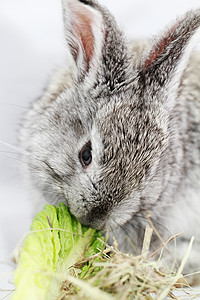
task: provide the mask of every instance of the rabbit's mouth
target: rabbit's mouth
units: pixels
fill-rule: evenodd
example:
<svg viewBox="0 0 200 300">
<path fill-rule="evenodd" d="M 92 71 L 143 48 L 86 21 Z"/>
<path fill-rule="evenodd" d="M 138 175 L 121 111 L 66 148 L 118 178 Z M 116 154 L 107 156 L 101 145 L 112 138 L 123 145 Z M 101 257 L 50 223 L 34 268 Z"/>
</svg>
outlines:
<svg viewBox="0 0 200 300">
<path fill-rule="evenodd" d="M 106 213 L 102 211 L 98 209 L 100 208 L 93 208 L 92 210 L 83 216 L 79 217 L 78 218 L 79 222 L 84 225 L 92 228 L 98 230 L 103 230 L 103 232 L 106 228 L 107 218 L 108 218 L 107 213 Z"/>
<path fill-rule="evenodd" d="M 104 231 L 108 232 L 118 228 L 122 227 L 129 222 L 136 216 L 139 211 L 139 210 L 131 212 L 130 208 L 127 210 L 119 208 L 114 208 L 110 210 L 109 209 L 105 209 L 103 210 L 99 207 L 95 207 L 89 212 L 85 215 L 81 217 L 78 217 L 79 220 L 83 225 L 88 226 L 95 229 Z"/>
</svg>

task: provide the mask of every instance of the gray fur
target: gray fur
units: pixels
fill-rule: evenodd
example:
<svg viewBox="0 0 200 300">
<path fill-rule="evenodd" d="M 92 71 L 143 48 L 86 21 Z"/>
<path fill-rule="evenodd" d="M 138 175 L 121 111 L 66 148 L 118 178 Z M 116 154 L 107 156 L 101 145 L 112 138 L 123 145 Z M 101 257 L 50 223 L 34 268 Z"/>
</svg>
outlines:
<svg viewBox="0 0 200 300">
<path fill-rule="evenodd" d="M 94 59 L 86 63 L 84 53 L 80 60 L 76 59 L 78 54 L 73 52 L 77 45 L 76 36 L 66 28 L 66 38 L 73 56 L 72 62 L 54 75 L 43 97 L 33 103 L 33 110 L 26 116 L 20 137 L 22 146 L 30 154 L 24 158 L 28 163 L 28 172 L 31 182 L 43 195 L 48 202 L 55 203 L 62 201 L 68 205 L 72 213 L 83 223 L 95 228 L 111 231 L 116 236 L 120 248 L 127 251 L 134 251 L 132 243 L 139 249 L 141 248 L 146 221 L 147 212 L 150 212 L 152 222 L 165 242 L 172 235 L 184 230 L 182 237 L 177 241 L 178 261 L 182 258 L 192 235 L 197 237 L 188 266 L 189 271 L 200 270 L 200 261 L 198 257 L 200 250 L 199 238 L 200 206 L 200 55 L 191 52 L 200 26 L 200 10 L 192 11 L 179 20 L 155 42 L 136 43 L 128 44 L 109 12 L 94 1 L 63 0 L 64 22 L 68 22 L 70 4 L 97 12 L 97 31 L 101 25 L 101 37 L 93 31 L 94 41 L 102 48 L 94 50 Z M 90 140 L 92 147 L 92 163 L 87 169 L 83 168 L 78 157 L 82 148 Z M 162 242 L 154 235 L 152 248 L 156 247 Z M 173 246 L 169 246 L 173 252 Z"/>
</svg>

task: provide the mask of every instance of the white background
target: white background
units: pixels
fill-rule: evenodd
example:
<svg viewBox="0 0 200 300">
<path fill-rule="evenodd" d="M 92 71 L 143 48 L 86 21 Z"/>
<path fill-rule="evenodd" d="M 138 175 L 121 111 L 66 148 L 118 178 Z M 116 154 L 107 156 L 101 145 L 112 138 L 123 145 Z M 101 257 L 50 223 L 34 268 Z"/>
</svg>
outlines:
<svg viewBox="0 0 200 300">
<path fill-rule="evenodd" d="M 14 145 L 17 145 L 18 130 L 23 116 L 32 101 L 41 95 L 49 76 L 53 70 L 64 63 L 66 54 L 63 33 L 62 17 L 60 0 L 0 0 L 0 141 Z M 16 149 L 2 144 L 0 144 L 0 288 L 9 288 L 8 278 L 12 278 L 12 273 L 7 274 L 13 269 L 5 263 L 10 261 L 10 256 L 16 244 L 24 232 L 28 230 L 33 216 L 32 212 L 35 205 L 29 201 L 31 191 L 27 189 L 18 171 L 18 159 L 16 155 Z M 125 30 L 127 37 L 138 38 L 149 37 L 156 34 L 179 15 L 192 8 L 200 6 L 199 0 L 170 0 L 166 1 L 154 0 L 101 0 L 100 2 L 106 5 L 116 17 L 120 26 Z M 7 294 L 0 292 L 0 299 Z"/>
</svg>

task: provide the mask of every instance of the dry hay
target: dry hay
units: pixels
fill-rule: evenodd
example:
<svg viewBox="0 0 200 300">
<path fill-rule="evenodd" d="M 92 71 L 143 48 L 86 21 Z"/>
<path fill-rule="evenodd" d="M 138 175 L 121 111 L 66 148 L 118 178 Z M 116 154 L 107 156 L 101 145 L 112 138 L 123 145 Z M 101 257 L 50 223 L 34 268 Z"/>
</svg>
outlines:
<svg viewBox="0 0 200 300">
<path fill-rule="evenodd" d="M 152 255 L 148 258 L 149 247 L 153 230 L 148 225 L 146 232 L 141 255 L 135 256 L 126 254 L 119 251 L 117 247 L 117 243 L 115 240 L 112 247 L 108 246 L 101 252 L 97 254 L 79 262 L 71 268 L 67 279 L 63 282 L 61 295 L 57 300 L 110 300 L 149 299 L 200 299 L 200 294 L 192 297 L 192 290 L 187 291 L 183 289 L 184 298 L 175 296 L 175 292 L 178 288 L 189 287 L 182 273 L 185 264 L 189 255 L 193 242 L 193 237 L 190 243 L 186 254 L 177 272 L 167 270 L 166 272 L 159 269 L 158 263 L 152 259 Z M 174 239 L 177 235 L 168 240 L 168 242 Z"/>
</svg>

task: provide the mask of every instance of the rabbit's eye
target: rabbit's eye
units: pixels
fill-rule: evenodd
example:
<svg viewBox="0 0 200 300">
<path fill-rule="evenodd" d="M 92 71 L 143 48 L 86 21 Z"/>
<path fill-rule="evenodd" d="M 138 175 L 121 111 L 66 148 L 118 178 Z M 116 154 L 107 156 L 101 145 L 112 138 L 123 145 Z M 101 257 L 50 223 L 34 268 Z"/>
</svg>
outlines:
<svg viewBox="0 0 200 300">
<path fill-rule="evenodd" d="M 92 151 L 91 144 L 89 141 L 82 149 L 79 155 L 80 160 L 83 167 L 85 167 L 89 166 L 92 161 Z"/>
</svg>

